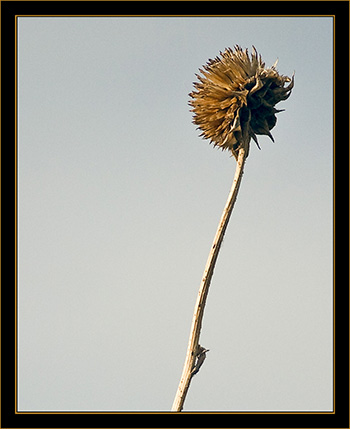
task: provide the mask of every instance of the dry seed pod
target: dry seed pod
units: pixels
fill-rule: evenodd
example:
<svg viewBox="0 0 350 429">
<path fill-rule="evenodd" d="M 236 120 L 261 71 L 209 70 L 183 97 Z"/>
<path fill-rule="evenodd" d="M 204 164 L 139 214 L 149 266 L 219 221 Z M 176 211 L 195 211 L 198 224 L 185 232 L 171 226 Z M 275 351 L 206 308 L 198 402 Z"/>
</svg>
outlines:
<svg viewBox="0 0 350 429">
<path fill-rule="evenodd" d="M 267 135 L 273 140 L 270 130 L 275 126 L 277 120 L 276 113 L 281 112 L 274 107 L 279 102 L 288 98 L 294 85 L 294 74 L 291 78 L 279 74 L 276 69 L 277 62 L 270 68 L 265 68 L 265 64 L 254 47 L 251 56 L 236 44 L 234 50 L 227 48 L 224 52 L 220 52 L 221 58 L 210 59 L 197 76 L 198 82 L 194 82 L 195 90 L 188 95 L 192 98 L 189 103 L 194 109 L 190 110 L 194 113 L 193 121 L 202 132 L 201 136 L 222 149 L 229 149 L 237 159 L 240 146 L 245 145 L 248 154 L 250 138 L 254 140 L 259 147 L 257 135 Z"/>
</svg>

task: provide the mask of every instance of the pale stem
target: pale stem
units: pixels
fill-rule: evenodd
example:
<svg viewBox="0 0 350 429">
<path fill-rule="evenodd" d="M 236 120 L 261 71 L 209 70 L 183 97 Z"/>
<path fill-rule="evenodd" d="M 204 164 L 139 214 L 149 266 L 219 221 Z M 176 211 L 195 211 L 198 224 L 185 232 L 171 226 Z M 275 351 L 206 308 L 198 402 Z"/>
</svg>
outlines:
<svg viewBox="0 0 350 429">
<path fill-rule="evenodd" d="M 243 174 L 244 165 L 247 151 L 242 147 L 238 153 L 236 169 L 232 185 L 218 228 L 213 242 L 205 268 L 198 295 L 194 310 L 187 352 L 183 371 L 176 395 L 172 407 L 172 411 L 181 411 L 186 397 L 193 374 L 192 371 L 196 357 L 197 350 L 199 343 L 199 339 L 206 300 L 215 265 L 223 239 L 237 196 Z"/>
</svg>

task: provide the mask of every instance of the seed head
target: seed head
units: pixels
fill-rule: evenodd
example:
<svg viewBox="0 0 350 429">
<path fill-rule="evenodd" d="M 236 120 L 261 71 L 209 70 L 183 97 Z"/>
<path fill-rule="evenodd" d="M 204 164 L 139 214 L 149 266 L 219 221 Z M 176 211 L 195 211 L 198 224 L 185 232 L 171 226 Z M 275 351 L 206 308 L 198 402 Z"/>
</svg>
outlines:
<svg viewBox="0 0 350 429">
<path fill-rule="evenodd" d="M 248 154 L 250 138 L 254 140 L 259 148 L 257 135 L 267 135 L 274 141 L 270 131 L 275 126 L 277 119 L 275 114 L 281 111 L 275 108 L 275 104 L 288 98 L 294 85 L 294 74 L 291 78 L 279 74 L 276 69 L 277 62 L 270 68 L 265 68 L 265 64 L 253 45 L 251 57 L 248 53 L 248 48 L 244 52 L 240 46 L 236 45 L 234 49 L 228 48 L 215 59 L 211 59 L 199 70 L 201 74 L 196 74 L 198 81 L 194 83 L 195 90 L 189 94 L 191 98 L 189 103 L 193 108 L 193 121 L 202 132 L 200 136 L 206 139 L 223 150 L 229 149 L 237 159 L 239 147 L 244 146 Z"/>
</svg>

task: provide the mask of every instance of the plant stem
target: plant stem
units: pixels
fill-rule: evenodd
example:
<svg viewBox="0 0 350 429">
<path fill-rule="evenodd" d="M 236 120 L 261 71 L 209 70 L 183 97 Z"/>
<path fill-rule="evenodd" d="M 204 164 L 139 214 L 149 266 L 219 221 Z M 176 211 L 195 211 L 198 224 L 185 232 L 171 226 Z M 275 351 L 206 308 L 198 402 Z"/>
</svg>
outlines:
<svg viewBox="0 0 350 429">
<path fill-rule="evenodd" d="M 199 339 L 206 300 L 211 280 L 221 245 L 238 193 L 242 177 L 247 151 L 241 146 L 238 154 L 235 174 L 229 195 L 209 254 L 205 268 L 198 295 L 194 310 L 190 335 L 186 357 L 182 375 L 172 407 L 172 411 L 181 411 L 193 376 L 192 371 L 194 365 L 199 344 Z"/>
</svg>

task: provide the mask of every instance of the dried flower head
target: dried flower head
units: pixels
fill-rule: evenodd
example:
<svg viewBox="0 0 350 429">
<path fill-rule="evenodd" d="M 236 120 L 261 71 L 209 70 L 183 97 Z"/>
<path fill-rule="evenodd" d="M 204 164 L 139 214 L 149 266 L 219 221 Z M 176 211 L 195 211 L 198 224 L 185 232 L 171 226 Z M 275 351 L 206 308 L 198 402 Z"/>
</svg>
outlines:
<svg viewBox="0 0 350 429">
<path fill-rule="evenodd" d="M 239 149 L 243 144 L 248 154 L 250 138 L 254 140 L 260 149 L 256 135 L 267 135 L 273 140 L 270 130 L 275 126 L 277 119 L 275 114 L 283 110 L 277 110 L 274 106 L 279 102 L 288 98 L 294 85 L 294 74 L 291 78 L 279 74 L 276 69 L 277 62 L 270 68 L 265 68 L 265 64 L 254 47 L 250 59 L 247 48 L 244 52 L 237 44 L 233 50 L 229 48 L 220 53 L 221 58 L 217 57 L 208 61 L 203 70 L 199 69 L 201 75 L 196 74 L 199 81 L 194 83 L 196 90 L 190 93 L 191 99 L 189 103 L 193 108 L 194 116 L 193 121 L 202 131 L 201 136 L 211 141 L 215 146 L 232 151 L 233 155 L 237 158 Z"/>
</svg>

